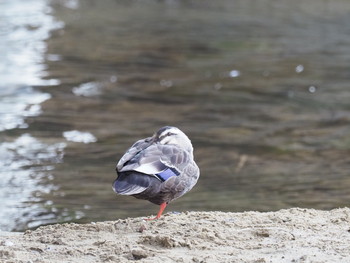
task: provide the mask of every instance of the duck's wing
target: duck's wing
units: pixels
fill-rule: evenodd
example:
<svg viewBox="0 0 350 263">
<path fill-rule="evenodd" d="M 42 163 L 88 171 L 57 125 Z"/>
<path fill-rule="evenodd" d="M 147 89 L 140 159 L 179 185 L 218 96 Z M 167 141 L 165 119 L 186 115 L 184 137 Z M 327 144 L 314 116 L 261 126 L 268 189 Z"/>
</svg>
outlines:
<svg viewBox="0 0 350 263">
<path fill-rule="evenodd" d="M 113 185 L 113 189 L 116 193 L 124 195 L 132 195 L 141 193 L 152 185 L 161 183 L 156 178 L 149 176 L 145 176 L 144 174 L 133 171 L 129 172 L 123 172 L 119 173 L 118 178 L 114 181 Z"/>
<path fill-rule="evenodd" d="M 152 137 L 150 137 L 143 139 L 139 140 L 132 145 L 121 158 L 117 164 L 116 169 L 117 171 L 121 171 L 125 164 L 135 157 L 137 154 L 145 149 L 150 146 L 152 139 Z"/>
<path fill-rule="evenodd" d="M 124 165 L 120 170 L 121 172 L 130 171 L 136 171 L 144 174 L 156 176 L 159 179 L 164 181 L 173 176 L 179 175 L 183 170 L 191 159 L 190 155 L 189 153 L 174 145 L 154 144 L 139 152 L 132 158 L 128 162 L 124 163 Z"/>
</svg>

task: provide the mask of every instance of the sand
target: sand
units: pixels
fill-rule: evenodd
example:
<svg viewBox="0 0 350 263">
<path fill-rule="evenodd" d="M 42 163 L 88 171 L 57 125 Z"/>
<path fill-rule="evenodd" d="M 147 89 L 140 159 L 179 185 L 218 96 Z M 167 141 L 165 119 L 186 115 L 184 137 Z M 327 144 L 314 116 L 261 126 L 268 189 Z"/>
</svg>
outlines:
<svg viewBox="0 0 350 263">
<path fill-rule="evenodd" d="M 161 219 L 153 221 L 145 221 L 141 218 L 132 218 L 114 221 L 79 224 L 72 223 L 43 226 L 33 231 L 28 231 L 21 233 L 0 232 L 0 262 L 9 263 L 15 262 L 36 263 L 48 262 L 52 263 L 59 262 L 138 262 L 284 262 L 350 262 L 350 209 L 346 208 L 324 211 L 309 209 L 295 208 L 265 213 L 257 212 L 230 213 L 222 212 L 186 212 L 178 214 L 167 213 Z"/>
</svg>

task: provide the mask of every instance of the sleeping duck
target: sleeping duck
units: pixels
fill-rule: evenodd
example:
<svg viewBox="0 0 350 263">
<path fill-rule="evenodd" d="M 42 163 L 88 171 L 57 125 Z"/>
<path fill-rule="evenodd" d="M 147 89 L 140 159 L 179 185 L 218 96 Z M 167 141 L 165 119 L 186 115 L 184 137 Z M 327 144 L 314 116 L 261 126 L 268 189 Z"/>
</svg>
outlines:
<svg viewBox="0 0 350 263">
<path fill-rule="evenodd" d="M 126 195 L 130 195 L 140 199 L 144 199 L 161 206 L 156 217 L 148 220 L 159 219 L 165 208 L 169 202 L 180 197 L 192 189 L 199 177 L 200 172 L 198 167 L 194 160 L 193 153 L 193 148 L 190 140 L 181 130 L 175 127 L 166 126 L 161 128 L 152 136 L 138 141 L 132 145 L 122 157 L 117 164 L 116 169 L 118 176 L 113 185 L 113 189 L 117 194 Z"/>
</svg>

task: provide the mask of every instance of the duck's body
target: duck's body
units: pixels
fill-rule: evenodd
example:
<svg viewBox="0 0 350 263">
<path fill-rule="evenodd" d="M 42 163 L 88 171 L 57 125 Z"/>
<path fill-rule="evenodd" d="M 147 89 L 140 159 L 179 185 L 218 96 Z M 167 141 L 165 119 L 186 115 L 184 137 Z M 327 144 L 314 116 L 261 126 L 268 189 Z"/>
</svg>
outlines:
<svg viewBox="0 0 350 263">
<path fill-rule="evenodd" d="M 160 210 L 156 218 L 159 218 L 166 205 L 171 201 L 180 197 L 190 190 L 196 183 L 199 177 L 199 169 L 193 158 L 193 148 L 191 142 L 185 134 L 176 127 L 167 126 L 158 130 L 153 136 L 137 141 L 122 157 L 118 163 L 116 169 L 119 177 L 113 182 L 113 189 L 116 193 L 124 195 L 131 195 L 140 199 L 144 199 L 161 206 Z"/>
</svg>

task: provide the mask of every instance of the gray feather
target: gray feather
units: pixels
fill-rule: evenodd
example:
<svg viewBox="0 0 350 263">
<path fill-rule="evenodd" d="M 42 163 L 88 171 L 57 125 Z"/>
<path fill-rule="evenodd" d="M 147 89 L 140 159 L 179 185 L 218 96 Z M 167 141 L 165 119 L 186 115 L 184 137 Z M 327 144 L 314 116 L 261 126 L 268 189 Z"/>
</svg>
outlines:
<svg viewBox="0 0 350 263">
<path fill-rule="evenodd" d="M 199 177 L 199 169 L 193 158 L 193 148 L 191 142 L 183 132 L 174 127 L 166 126 L 157 131 L 153 136 L 137 141 L 122 157 L 118 163 L 116 168 L 118 177 L 113 184 L 113 188 L 116 193 L 126 195 L 132 195 L 139 198 L 148 200 L 156 204 L 167 203 L 181 196 L 190 190 L 196 183 Z M 166 178 L 159 176 L 160 172 L 162 175 L 167 174 Z M 169 175 L 169 168 L 175 173 Z"/>
</svg>

